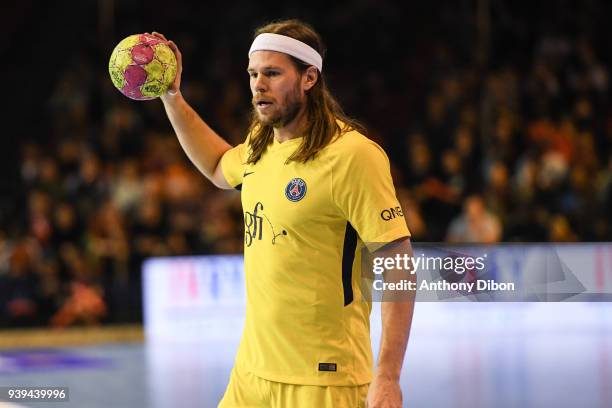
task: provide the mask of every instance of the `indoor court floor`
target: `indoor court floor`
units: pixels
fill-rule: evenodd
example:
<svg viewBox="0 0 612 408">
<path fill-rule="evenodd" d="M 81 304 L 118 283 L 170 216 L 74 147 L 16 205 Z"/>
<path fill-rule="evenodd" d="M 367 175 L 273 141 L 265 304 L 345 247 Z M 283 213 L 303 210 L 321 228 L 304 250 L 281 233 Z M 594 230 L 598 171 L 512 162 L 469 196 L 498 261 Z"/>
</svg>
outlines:
<svg viewBox="0 0 612 408">
<path fill-rule="evenodd" d="M 417 303 L 413 327 L 401 381 L 407 406 L 428 408 L 443 407 L 483 408 L 488 407 L 582 407 L 612 407 L 612 303 L 467 303 Z M 0 386 L 60 386 L 69 388 L 70 401 L 59 403 L 21 403 L 16 406 L 41 407 L 198 407 L 202 408 L 215 407 L 224 390 L 231 368 L 240 333 L 236 332 L 222 339 L 214 335 L 207 341 L 173 344 L 112 344 L 85 347 L 0 350 Z M 380 333 L 379 305 L 375 305 L 373 312 L 372 334 L 376 351 Z M 0 402 L 2 408 L 15 405 Z"/>
</svg>

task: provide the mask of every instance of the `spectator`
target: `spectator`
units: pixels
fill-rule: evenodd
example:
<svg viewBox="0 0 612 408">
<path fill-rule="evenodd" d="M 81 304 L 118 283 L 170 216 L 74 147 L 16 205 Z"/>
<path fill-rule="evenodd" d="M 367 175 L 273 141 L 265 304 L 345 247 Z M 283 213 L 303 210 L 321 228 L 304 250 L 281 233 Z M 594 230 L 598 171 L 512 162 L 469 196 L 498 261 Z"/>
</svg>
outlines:
<svg viewBox="0 0 612 408">
<path fill-rule="evenodd" d="M 522 37 L 493 23 L 489 61 L 474 59 L 473 21 L 456 14 L 453 26 L 422 14 L 423 24 L 431 24 L 431 34 L 405 37 L 405 19 L 390 15 L 375 2 L 365 1 L 347 15 L 344 8 L 333 9 L 317 23 L 324 30 L 352 30 L 359 19 L 370 21 L 374 12 L 385 28 L 355 41 L 330 43 L 344 54 L 325 68 L 347 111 L 364 122 L 372 137 L 389 151 L 399 199 L 415 241 L 487 242 L 508 241 L 610 241 L 612 236 L 612 107 L 610 103 L 610 49 L 606 45 L 607 24 L 605 11 L 584 31 L 578 22 L 568 30 L 567 20 L 585 7 L 577 2 L 547 17 L 547 32 L 542 31 L 538 13 L 520 16 L 531 34 Z M 16 177 L 13 193 L 0 198 L 0 325 L 55 324 L 59 325 L 136 320 L 140 319 L 141 263 L 149 256 L 241 252 L 243 241 L 243 212 L 236 192 L 214 192 L 193 169 L 171 133 L 159 102 L 134 103 L 119 95 L 112 87 L 103 61 L 114 44 L 92 44 L 89 36 L 74 36 L 69 58 L 51 58 L 63 51 L 53 46 L 55 39 L 48 35 L 47 54 L 37 56 L 52 66 L 57 75 L 37 76 L 37 98 L 29 98 L 27 107 L 40 100 L 35 121 L 12 120 L 20 127 L 17 137 L 22 150 Z M 221 20 L 191 27 L 191 33 L 177 33 L 182 51 L 189 55 L 184 92 L 198 109 L 210 112 L 212 125 L 238 143 L 243 141 L 250 105 L 246 84 L 234 79 L 245 68 L 236 50 L 244 45 L 236 40 L 247 36 L 237 26 L 228 31 Z M 197 41 L 222 30 L 224 42 Z M 53 22 L 69 24 L 71 16 L 56 15 Z M 370 59 L 354 58 L 363 49 L 369 49 Z M 370 60 L 393 61 L 373 68 Z M 436 17 L 439 5 L 424 5 Z M 596 1 L 598 8 L 610 10 L 604 1 Z M 341 62 L 351 60 L 351 69 L 347 72 Z M 128 6 L 117 3 L 117 15 Z"/>
<path fill-rule="evenodd" d="M 451 222 L 447 236 L 447 241 L 454 243 L 482 243 L 491 244 L 499 241 L 501 237 L 501 225 L 498 218 L 487 210 L 481 196 L 470 196 L 465 201 L 463 213 Z"/>
</svg>

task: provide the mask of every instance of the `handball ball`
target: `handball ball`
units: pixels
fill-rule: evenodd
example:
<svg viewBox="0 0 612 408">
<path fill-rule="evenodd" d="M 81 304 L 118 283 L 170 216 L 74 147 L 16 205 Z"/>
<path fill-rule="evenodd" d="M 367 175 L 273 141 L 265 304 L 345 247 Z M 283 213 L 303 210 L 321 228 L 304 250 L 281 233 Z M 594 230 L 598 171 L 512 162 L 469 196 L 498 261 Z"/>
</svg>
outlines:
<svg viewBox="0 0 612 408">
<path fill-rule="evenodd" d="M 158 97 L 164 93 L 175 78 L 177 70 L 177 62 L 173 52 L 164 41 L 152 35 L 144 34 L 137 34 L 125 38 L 116 46 L 111 55 L 109 63 L 109 71 L 112 82 L 117 89 L 126 96 L 135 100 L 149 100 Z"/>
</svg>

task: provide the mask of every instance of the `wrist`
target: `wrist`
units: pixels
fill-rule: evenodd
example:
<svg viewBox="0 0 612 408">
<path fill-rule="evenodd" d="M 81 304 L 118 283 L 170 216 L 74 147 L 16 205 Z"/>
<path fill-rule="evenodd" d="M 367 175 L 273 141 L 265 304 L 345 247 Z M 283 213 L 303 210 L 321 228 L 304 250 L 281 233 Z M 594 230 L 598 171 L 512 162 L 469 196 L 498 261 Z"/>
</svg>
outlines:
<svg viewBox="0 0 612 408">
<path fill-rule="evenodd" d="M 390 381 L 399 382 L 400 376 L 400 372 L 397 370 L 379 366 L 374 374 L 375 377 L 382 380 Z"/>
<path fill-rule="evenodd" d="M 182 97 L 182 95 L 180 91 L 180 89 L 178 89 L 174 91 L 168 90 L 163 94 L 160 97 L 163 103 L 171 103 L 179 101 Z"/>
</svg>

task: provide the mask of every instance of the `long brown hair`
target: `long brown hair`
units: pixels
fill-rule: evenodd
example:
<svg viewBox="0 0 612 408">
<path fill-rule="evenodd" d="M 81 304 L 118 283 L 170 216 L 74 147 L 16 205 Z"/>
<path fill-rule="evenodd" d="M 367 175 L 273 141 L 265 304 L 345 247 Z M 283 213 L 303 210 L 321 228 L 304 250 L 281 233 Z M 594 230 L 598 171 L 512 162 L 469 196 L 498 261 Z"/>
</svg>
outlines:
<svg viewBox="0 0 612 408">
<path fill-rule="evenodd" d="M 329 91 L 323 75 L 320 71 L 317 82 L 306 94 L 306 113 L 308 121 L 305 131 L 305 135 L 299 147 L 287 160 L 305 163 L 312 158 L 335 138 L 349 131 L 356 130 L 365 133 L 363 126 L 346 115 L 339 104 Z M 297 19 L 274 21 L 256 29 L 254 38 L 263 33 L 272 33 L 288 36 L 298 40 L 312 47 L 324 57 L 326 50 L 320 37 L 311 26 Z M 272 126 L 262 124 L 254 110 L 249 128 L 250 138 L 249 142 L 250 150 L 247 163 L 254 164 L 259 160 L 273 139 L 274 135 Z M 303 74 L 310 65 L 296 58 L 290 57 L 299 73 Z M 343 125 L 338 125 L 339 120 Z"/>
</svg>

